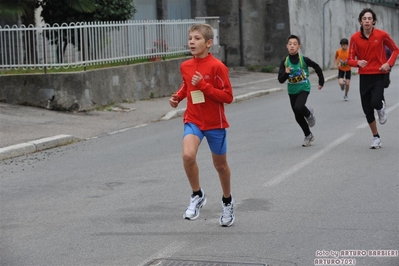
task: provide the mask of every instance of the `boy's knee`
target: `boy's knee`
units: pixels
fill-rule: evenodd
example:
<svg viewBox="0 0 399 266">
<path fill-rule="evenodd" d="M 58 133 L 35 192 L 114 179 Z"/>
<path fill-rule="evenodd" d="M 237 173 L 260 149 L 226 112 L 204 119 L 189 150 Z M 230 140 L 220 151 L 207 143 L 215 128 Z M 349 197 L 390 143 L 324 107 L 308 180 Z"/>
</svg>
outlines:
<svg viewBox="0 0 399 266">
<path fill-rule="evenodd" d="M 182 158 L 184 162 L 185 163 L 189 163 L 187 164 L 194 163 L 195 163 L 196 159 L 196 158 L 195 154 L 185 153 L 183 153 Z"/>
<path fill-rule="evenodd" d="M 294 112 L 300 114 L 301 114 L 304 109 L 304 106 L 295 106 L 294 108 Z"/>
<path fill-rule="evenodd" d="M 225 163 L 214 163 L 214 166 L 217 172 L 224 172 L 229 170 L 229 166 L 228 166 L 227 162 L 223 162 Z"/>
<path fill-rule="evenodd" d="M 382 100 L 374 100 L 372 103 L 373 110 L 374 109 L 379 110 L 383 107 Z"/>
<path fill-rule="evenodd" d="M 375 121 L 375 117 L 373 116 L 368 116 L 366 117 L 368 124 L 374 123 L 373 122 Z"/>
</svg>

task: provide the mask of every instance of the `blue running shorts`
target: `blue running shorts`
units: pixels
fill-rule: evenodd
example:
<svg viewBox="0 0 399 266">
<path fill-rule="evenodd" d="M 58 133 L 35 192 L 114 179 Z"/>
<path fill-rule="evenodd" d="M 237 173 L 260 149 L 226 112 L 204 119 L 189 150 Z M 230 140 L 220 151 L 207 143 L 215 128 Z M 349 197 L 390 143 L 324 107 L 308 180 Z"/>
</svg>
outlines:
<svg viewBox="0 0 399 266">
<path fill-rule="evenodd" d="M 226 153 L 227 151 L 227 142 L 226 144 L 227 133 L 226 129 L 216 129 L 201 131 L 195 124 L 191 123 L 188 123 L 184 124 L 184 135 L 183 137 L 189 134 L 193 134 L 199 138 L 201 142 L 205 135 L 206 138 L 209 146 L 209 147 L 212 152 L 217 155 L 222 155 Z"/>
</svg>

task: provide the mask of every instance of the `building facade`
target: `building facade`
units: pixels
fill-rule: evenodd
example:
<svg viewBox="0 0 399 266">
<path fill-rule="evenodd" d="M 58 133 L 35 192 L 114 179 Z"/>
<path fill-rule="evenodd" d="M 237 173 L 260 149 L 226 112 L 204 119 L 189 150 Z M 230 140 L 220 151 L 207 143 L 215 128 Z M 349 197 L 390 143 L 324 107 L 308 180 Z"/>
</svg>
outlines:
<svg viewBox="0 0 399 266">
<path fill-rule="evenodd" d="M 339 40 L 343 38 L 349 38 L 354 32 L 359 30 L 358 15 L 363 8 L 370 7 L 376 12 L 378 21 L 376 27 L 387 31 L 399 44 L 399 0 L 383 1 L 379 0 L 290 0 L 142 0 L 134 0 L 138 11 L 133 19 L 185 19 L 199 17 L 219 17 L 219 38 L 221 49 L 224 49 L 224 63 L 229 66 L 278 66 L 287 53 L 286 46 L 286 39 L 289 34 L 295 34 L 301 38 L 302 46 L 300 52 L 311 58 L 325 68 L 331 68 L 334 64 L 334 51 L 339 48 Z"/>
</svg>

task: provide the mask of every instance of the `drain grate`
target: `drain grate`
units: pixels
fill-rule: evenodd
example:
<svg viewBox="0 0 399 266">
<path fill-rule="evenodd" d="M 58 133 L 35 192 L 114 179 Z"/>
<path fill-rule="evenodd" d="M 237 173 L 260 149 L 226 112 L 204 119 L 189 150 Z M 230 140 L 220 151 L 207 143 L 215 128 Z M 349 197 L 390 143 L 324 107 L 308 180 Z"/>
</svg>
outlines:
<svg viewBox="0 0 399 266">
<path fill-rule="evenodd" d="M 152 261 L 148 264 L 145 265 L 148 266 L 267 266 L 267 264 L 254 263 L 234 262 L 228 262 L 208 261 L 190 260 L 172 259 L 157 259 Z"/>
</svg>

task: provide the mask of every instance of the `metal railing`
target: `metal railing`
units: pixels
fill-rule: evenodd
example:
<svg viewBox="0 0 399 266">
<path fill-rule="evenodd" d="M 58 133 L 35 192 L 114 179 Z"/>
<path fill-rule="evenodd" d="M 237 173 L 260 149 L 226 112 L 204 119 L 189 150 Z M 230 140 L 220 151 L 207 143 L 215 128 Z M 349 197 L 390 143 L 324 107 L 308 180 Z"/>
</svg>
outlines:
<svg viewBox="0 0 399 266">
<path fill-rule="evenodd" d="M 129 61 L 150 58 L 183 55 L 189 53 L 188 41 L 188 29 L 193 25 L 199 23 L 205 23 L 205 20 L 189 20 L 140 21 L 76 23 L 57 25 L 45 25 L 41 27 L 25 26 L 0 27 L 0 69 L 30 69 L 73 68 L 101 64 Z"/>
</svg>

